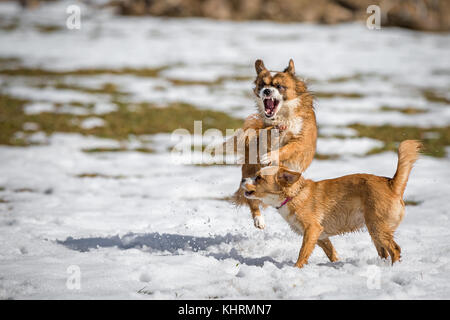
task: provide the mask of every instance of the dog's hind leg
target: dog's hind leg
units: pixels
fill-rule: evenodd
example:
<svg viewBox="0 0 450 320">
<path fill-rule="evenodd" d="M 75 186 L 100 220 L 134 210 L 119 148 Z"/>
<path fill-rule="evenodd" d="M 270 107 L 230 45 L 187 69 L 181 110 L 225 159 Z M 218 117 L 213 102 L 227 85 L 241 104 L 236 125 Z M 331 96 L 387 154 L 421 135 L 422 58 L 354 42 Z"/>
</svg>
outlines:
<svg viewBox="0 0 450 320">
<path fill-rule="evenodd" d="M 401 250 L 397 243 L 393 240 L 393 235 L 391 234 L 386 234 L 383 240 L 384 241 L 383 246 L 388 252 L 391 257 L 391 263 L 393 264 L 401 259 Z"/>
<path fill-rule="evenodd" d="M 387 259 L 389 256 L 388 252 L 379 244 L 375 242 L 374 243 L 374 244 L 377 250 L 379 257 L 383 259 Z"/>
<path fill-rule="evenodd" d="M 367 227 L 370 234 L 380 257 L 385 259 L 390 255 L 392 264 L 400 260 L 401 256 L 401 249 L 399 245 L 395 242 L 393 236 L 393 232 L 387 231 L 388 227 L 386 225 L 384 228 L 379 226 L 375 227 L 368 224 Z"/>
<path fill-rule="evenodd" d="M 391 242 L 392 247 L 393 245 L 393 249 L 394 255 L 391 255 L 392 263 L 393 264 L 395 262 L 400 260 L 401 256 L 401 249 L 399 245 L 392 239 Z"/>
<path fill-rule="evenodd" d="M 331 262 L 335 262 L 339 260 L 337 254 L 334 247 L 329 239 L 327 238 L 328 239 L 318 240 L 317 243 L 323 250 Z"/>
</svg>

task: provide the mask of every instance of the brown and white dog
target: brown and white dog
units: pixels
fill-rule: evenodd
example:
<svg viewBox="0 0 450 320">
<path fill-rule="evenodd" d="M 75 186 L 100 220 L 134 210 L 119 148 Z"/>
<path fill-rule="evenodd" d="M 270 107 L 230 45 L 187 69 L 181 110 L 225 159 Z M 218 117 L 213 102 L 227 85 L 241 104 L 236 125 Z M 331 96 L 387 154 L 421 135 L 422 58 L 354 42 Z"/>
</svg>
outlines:
<svg viewBox="0 0 450 320">
<path fill-rule="evenodd" d="M 295 266 L 301 268 L 307 261 L 317 243 L 332 262 L 339 260 L 329 237 L 336 235 L 356 231 L 366 226 L 380 257 L 385 258 L 391 257 L 392 264 L 400 259 L 401 248 L 394 240 L 394 233 L 404 216 L 405 204 L 402 198 L 413 164 L 417 159 L 421 144 L 414 140 L 406 140 L 399 145 L 397 170 L 393 178 L 382 177 L 368 174 L 355 174 L 316 182 L 304 179 L 301 174 L 283 167 L 272 166 L 261 169 L 254 177 L 244 179 L 241 186 L 245 191 L 245 196 L 250 199 L 259 200 L 268 205 L 274 206 L 295 232 L 304 236 L 300 252 Z"/>
<path fill-rule="evenodd" d="M 313 159 L 316 149 L 317 131 L 316 120 L 313 105 L 313 96 L 308 91 L 305 83 L 295 76 L 295 69 L 293 60 L 291 59 L 287 68 L 282 72 L 275 72 L 267 70 L 262 60 L 255 60 L 256 75 L 254 92 L 259 113 L 253 114 L 246 119 L 243 128 L 244 135 L 250 131 L 258 131 L 262 129 L 276 128 L 279 134 L 277 148 L 259 156 L 259 151 L 256 163 L 250 163 L 248 154 L 246 151 L 245 161 L 242 167 L 242 179 L 253 176 L 265 165 L 281 165 L 299 173 L 304 172 L 309 166 Z M 243 191 L 240 187 L 233 197 L 234 203 L 238 205 L 247 204 L 250 208 L 255 226 L 262 229 L 266 226 L 260 212 L 261 201 L 244 197 Z M 245 137 L 252 139 L 251 133 Z M 267 143 L 270 149 L 271 143 Z"/>
</svg>

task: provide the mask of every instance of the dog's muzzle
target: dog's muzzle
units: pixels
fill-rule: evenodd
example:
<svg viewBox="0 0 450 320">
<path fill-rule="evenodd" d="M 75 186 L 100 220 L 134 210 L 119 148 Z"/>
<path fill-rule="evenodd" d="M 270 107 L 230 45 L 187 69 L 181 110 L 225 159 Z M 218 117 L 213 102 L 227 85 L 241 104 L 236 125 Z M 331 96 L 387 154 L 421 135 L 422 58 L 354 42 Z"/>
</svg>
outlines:
<svg viewBox="0 0 450 320">
<path fill-rule="evenodd" d="M 241 187 L 244 191 L 244 195 L 247 197 L 253 195 L 256 189 L 256 188 L 254 184 L 253 185 L 253 180 L 250 178 L 243 178 L 241 182 Z"/>
</svg>

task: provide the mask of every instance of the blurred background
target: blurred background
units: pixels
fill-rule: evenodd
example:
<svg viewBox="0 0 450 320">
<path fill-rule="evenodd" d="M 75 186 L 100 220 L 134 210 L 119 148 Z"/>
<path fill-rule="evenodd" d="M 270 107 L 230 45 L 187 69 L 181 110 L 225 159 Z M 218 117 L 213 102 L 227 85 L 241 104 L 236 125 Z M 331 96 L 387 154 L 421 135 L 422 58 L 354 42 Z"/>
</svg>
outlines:
<svg viewBox="0 0 450 320">
<path fill-rule="evenodd" d="M 236 210 L 225 200 L 239 187 L 240 167 L 197 163 L 174 164 L 170 152 L 177 142 L 170 133 L 182 127 L 193 133 L 194 120 L 202 120 L 202 129 L 216 128 L 222 131 L 239 128 L 244 118 L 256 110 L 253 98 L 254 63 L 259 57 L 270 70 L 283 70 L 291 57 L 295 62 L 297 75 L 305 80 L 316 98 L 315 107 L 319 130 L 316 160 L 305 174 L 308 178 L 321 179 L 362 171 L 390 177 L 395 172 L 397 143 L 406 139 L 422 139 L 425 146 L 425 155 L 407 189 L 406 200 L 412 216 L 408 231 L 399 236 L 411 248 L 422 248 L 418 255 L 448 256 L 448 211 L 450 128 L 450 0 L 283 0 L 203 0 L 0 1 L 0 219 L 2 258 L 0 284 L 0 297 L 64 297 L 70 293 L 58 287 L 68 261 L 91 265 L 92 290 L 87 289 L 85 298 L 110 293 L 112 297 L 127 297 L 156 274 L 165 279 L 171 263 L 158 259 L 160 268 L 149 271 L 144 267 L 154 256 L 136 257 L 132 251 L 121 252 L 121 261 L 134 262 L 126 267 L 115 258 L 117 252 L 109 248 L 91 255 L 78 255 L 76 243 L 66 249 L 54 240 L 82 237 L 89 248 L 103 247 L 104 239 L 129 233 L 151 233 L 184 234 L 207 237 L 212 234 L 242 233 L 266 245 L 258 248 L 250 241 L 234 238 L 225 243 L 209 241 L 218 259 L 258 266 L 271 259 L 280 262 L 294 257 L 298 248 L 294 234 L 291 246 L 285 243 L 288 227 L 274 215 L 267 218 L 269 229 L 257 234 L 246 208 Z M 188 298 L 227 297 L 274 297 L 251 286 L 236 293 L 209 283 L 207 278 L 198 278 L 193 286 L 184 282 L 191 278 L 189 266 L 186 274 L 174 269 L 181 278 L 153 289 L 161 297 L 175 298 L 174 287 Z M 408 264 L 392 279 L 390 295 L 403 292 L 395 281 L 406 283 L 406 297 L 433 292 L 439 297 L 448 293 L 448 279 L 439 278 L 449 267 L 449 261 L 430 257 L 427 261 L 417 262 L 418 272 L 426 272 L 432 267 L 440 268 L 426 283 L 397 279 L 409 274 Z M 333 278 L 325 271 L 321 281 L 332 287 L 336 277 L 347 280 L 327 297 L 339 297 L 339 292 L 349 297 L 379 297 L 376 292 L 356 292 L 352 270 Z M 315 297 L 284 284 L 284 276 L 269 272 L 281 286 L 277 297 Z M 363 260 L 371 241 L 342 242 L 340 249 L 350 257 L 356 249 Z M 379 5 L 381 29 L 367 27 L 369 5 Z M 105 287 L 104 271 L 124 286 L 113 292 L 98 290 Z M 416 238 L 425 222 L 429 241 L 437 234 L 447 238 L 428 243 Z M 161 250 L 186 254 L 182 247 L 169 242 Z M 262 260 L 245 260 L 246 256 L 269 257 Z M 153 241 L 135 245 L 152 247 Z M 431 283 L 443 286 L 436 290 Z"/>
<path fill-rule="evenodd" d="M 367 138 L 351 141 L 363 141 L 363 148 L 351 151 L 361 154 L 395 150 L 395 143 L 406 137 L 425 139 L 428 153 L 442 158 L 449 143 L 448 121 L 449 87 L 449 36 L 450 2 L 434 0 L 362 1 L 343 0 L 295 1 L 254 0 L 236 1 L 208 0 L 50 1 L 24 0 L 20 1 L 1 1 L 0 37 L 2 41 L 0 61 L 2 124 L 0 143 L 11 145 L 25 145 L 43 142 L 52 132 L 75 132 L 120 140 L 122 150 L 133 136 L 135 147 L 143 151 L 152 149 L 141 136 L 145 134 L 169 133 L 180 127 L 192 130 L 193 120 L 204 120 L 204 129 L 217 128 L 221 130 L 239 127 L 241 120 L 255 110 L 251 90 L 254 77 L 253 65 L 256 58 L 262 58 L 271 69 L 282 70 L 290 57 L 295 59 L 298 75 L 306 80 L 317 98 L 317 110 L 321 133 L 340 140 L 349 136 Z M 369 15 L 367 7 L 374 4 L 379 5 L 381 30 L 370 30 L 366 25 Z M 74 21 L 69 6 L 75 4 L 80 11 L 79 29 L 67 26 Z M 324 145 L 319 148 L 318 158 L 337 157 L 339 153 Z"/>
<path fill-rule="evenodd" d="M 367 8 L 371 5 L 378 5 L 382 12 L 382 26 L 395 26 L 424 31 L 448 31 L 450 27 L 450 5 L 447 1 L 437 0 L 318 0 L 313 2 L 306 0 L 243 0 L 239 1 L 213 0 L 108 0 L 92 1 L 84 1 L 89 4 L 95 4 L 112 8 L 116 14 L 134 16 L 191 17 L 202 17 L 215 19 L 240 21 L 247 20 L 269 20 L 281 22 L 309 22 L 323 24 L 331 24 L 355 21 L 362 21 L 367 19 Z M 46 0 L 19 0 L 20 4 L 26 8 L 34 8 Z"/>
</svg>

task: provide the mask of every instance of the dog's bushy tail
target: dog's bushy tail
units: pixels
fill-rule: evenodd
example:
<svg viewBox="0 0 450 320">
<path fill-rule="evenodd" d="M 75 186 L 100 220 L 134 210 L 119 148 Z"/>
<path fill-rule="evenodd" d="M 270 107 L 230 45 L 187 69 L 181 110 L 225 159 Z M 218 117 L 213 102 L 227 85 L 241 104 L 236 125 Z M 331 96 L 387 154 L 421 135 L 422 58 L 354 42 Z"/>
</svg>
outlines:
<svg viewBox="0 0 450 320">
<path fill-rule="evenodd" d="M 392 180 L 392 188 L 395 194 L 399 195 L 402 197 L 405 190 L 409 175 L 412 169 L 413 165 L 418 158 L 422 145 L 419 141 L 415 140 L 406 140 L 400 143 L 398 154 L 398 161 L 397 170 Z"/>
<path fill-rule="evenodd" d="M 237 207 L 248 204 L 247 203 L 247 202 L 243 192 L 241 188 L 239 188 L 230 198 L 230 202 Z"/>
</svg>

